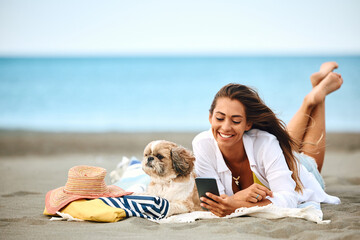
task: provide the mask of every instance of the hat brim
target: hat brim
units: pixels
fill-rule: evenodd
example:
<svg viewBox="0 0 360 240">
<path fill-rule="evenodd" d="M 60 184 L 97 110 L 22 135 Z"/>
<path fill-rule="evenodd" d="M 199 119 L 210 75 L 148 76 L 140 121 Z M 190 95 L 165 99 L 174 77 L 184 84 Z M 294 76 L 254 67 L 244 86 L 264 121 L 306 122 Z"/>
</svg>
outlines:
<svg viewBox="0 0 360 240">
<path fill-rule="evenodd" d="M 108 187 L 107 185 L 107 190 L 104 194 L 94 195 L 78 195 L 66 193 L 64 190 L 65 187 L 61 187 L 50 191 L 46 194 L 45 201 L 45 205 L 46 209 L 49 214 L 54 214 L 67 205 L 73 201 L 81 199 L 94 199 L 102 197 L 119 197 L 132 194 L 132 192 L 127 192 L 121 188 L 117 186 L 113 185 L 109 185 Z"/>
</svg>

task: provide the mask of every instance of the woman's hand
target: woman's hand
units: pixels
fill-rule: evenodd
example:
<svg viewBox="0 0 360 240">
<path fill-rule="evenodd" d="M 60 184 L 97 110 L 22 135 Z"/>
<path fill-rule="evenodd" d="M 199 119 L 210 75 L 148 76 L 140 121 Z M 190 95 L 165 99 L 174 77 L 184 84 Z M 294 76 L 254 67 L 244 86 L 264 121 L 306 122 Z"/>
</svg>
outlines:
<svg viewBox="0 0 360 240">
<path fill-rule="evenodd" d="M 201 206 L 209 210 L 214 214 L 220 217 L 223 217 L 232 213 L 238 208 L 243 207 L 262 206 L 272 203 L 264 197 L 268 196 L 272 197 L 272 192 L 265 187 L 261 185 L 254 183 L 249 187 L 243 190 L 238 192 L 234 196 L 229 196 L 225 194 L 218 196 L 208 192 L 206 194 L 210 199 L 203 197 L 200 200 L 202 201 Z"/>
<path fill-rule="evenodd" d="M 250 186 L 249 187 L 234 194 L 234 198 L 238 200 L 243 201 L 254 203 L 260 202 L 268 196 L 272 197 L 273 196 L 271 191 L 265 187 L 259 184 L 255 183 Z"/>
<path fill-rule="evenodd" d="M 220 217 L 223 217 L 232 213 L 238 208 L 242 206 L 241 201 L 239 200 L 234 199 L 234 196 L 229 196 L 225 194 L 218 196 L 208 192 L 206 194 L 210 199 L 209 199 L 205 197 L 200 198 L 201 202 L 202 200 L 201 206 L 209 210 L 210 211 L 214 214 Z"/>
</svg>

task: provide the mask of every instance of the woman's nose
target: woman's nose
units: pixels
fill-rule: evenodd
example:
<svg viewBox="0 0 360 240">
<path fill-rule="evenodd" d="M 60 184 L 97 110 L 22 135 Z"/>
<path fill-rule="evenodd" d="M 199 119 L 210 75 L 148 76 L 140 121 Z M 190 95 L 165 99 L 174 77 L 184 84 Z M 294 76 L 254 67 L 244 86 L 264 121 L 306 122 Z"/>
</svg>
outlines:
<svg viewBox="0 0 360 240">
<path fill-rule="evenodd" d="M 223 130 L 231 130 L 231 122 L 232 121 L 226 120 L 224 121 L 222 126 Z"/>
</svg>

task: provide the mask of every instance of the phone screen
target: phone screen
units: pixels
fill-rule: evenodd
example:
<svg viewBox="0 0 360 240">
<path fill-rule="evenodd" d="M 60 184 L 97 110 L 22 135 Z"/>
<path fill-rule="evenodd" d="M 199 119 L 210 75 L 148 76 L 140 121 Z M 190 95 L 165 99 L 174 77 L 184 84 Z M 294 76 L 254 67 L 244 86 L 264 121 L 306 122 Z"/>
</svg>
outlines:
<svg viewBox="0 0 360 240">
<path fill-rule="evenodd" d="M 195 179 L 198 192 L 199 196 L 199 198 L 204 197 L 208 198 L 214 201 L 214 200 L 206 196 L 205 192 L 209 192 L 218 196 L 219 196 L 219 193 L 217 185 L 216 180 L 215 178 L 203 178 L 199 177 Z M 202 208 L 206 210 L 208 209 L 204 208 Z"/>
</svg>

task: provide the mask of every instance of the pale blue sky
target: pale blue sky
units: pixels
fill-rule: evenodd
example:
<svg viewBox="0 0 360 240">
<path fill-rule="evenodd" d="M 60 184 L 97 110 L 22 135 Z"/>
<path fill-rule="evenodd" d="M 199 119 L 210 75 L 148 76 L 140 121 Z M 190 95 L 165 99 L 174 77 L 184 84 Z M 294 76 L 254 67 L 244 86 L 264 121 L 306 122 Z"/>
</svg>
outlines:
<svg viewBox="0 0 360 240">
<path fill-rule="evenodd" d="M 136 54 L 140 55 L 155 54 L 167 55 L 176 54 L 272 54 L 315 54 L 320 55 L 343 54 L 360 54 L 360 0 L 278 0 L 274 1 L 268 0 L 183 0 L 179 1 L 161 0 L 51 0 L 0 0 L 0 56 L 17 55 L 125 55 Z"/>
</svg>

